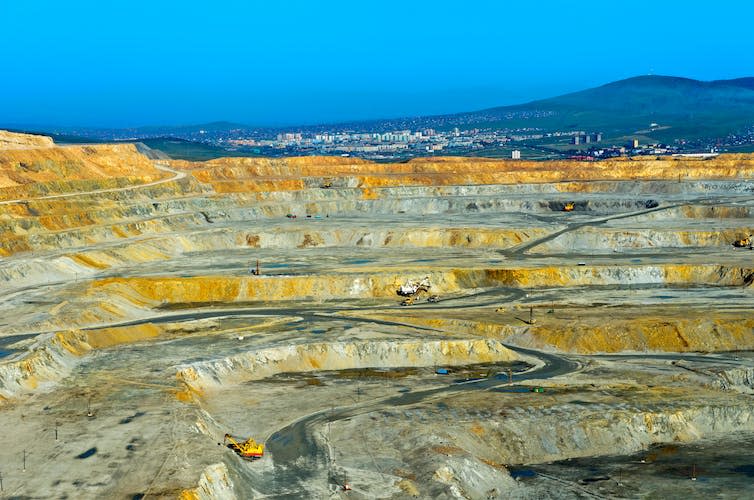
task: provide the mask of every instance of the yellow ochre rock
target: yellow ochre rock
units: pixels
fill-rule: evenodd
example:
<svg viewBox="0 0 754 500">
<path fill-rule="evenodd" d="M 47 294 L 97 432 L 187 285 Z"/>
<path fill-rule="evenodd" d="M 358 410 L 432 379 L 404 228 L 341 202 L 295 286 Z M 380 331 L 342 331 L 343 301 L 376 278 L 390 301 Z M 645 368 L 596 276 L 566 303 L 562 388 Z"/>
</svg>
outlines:
<svg viewBox="0 0 754 500">
<path fill-rule="evenodd" d="M 158 170 L 147 157 L 139 153 L 133 144 L 98 145 L 53 147 L 44 147 L 32 149 L 0 149 L 0 200 L 8 200 L 18 198 L 30 198 L 58 193 L 74 192 L 119 187 L 129 184 L 145 183 L 168 177 L 169 173 Z"/>
<path fill-rule="evenodd" d="M 0 130 L 0 150 L 7 149 L 19 149 L 42 148 L 47 148 L 55 146 L 52 138 L 45 136 L 11 132 L 3 130 Z"/>
<path fill-rule="evenodd" d="M 308 177 L 333 179 L 342 178 L 354 178 L 365 200 L 379 197 L 374 188 L 409 186 L 536 183 L 611 180 L 677 180 L 681 175 L 684 180 L 701 179 L 751 179 L 754 175 L 754 155 L 728 154 L 706 161 L 687 158 L 663 157 L 659 159 L 617 159 L 598 162 L 582 162 L 567 160 L 540 162 L 469 158 L 429 158 L 415 159 L 405 163 L 377 163 L 351 158 L 317 157 L 277 159 L 247 158 L 224 158 L 195 163 L 182 161 L 171 161 L 172 167 L 186 169 L 201 182 L 210 183 L 218 192 L 283 191 L 304 189 L 308 185 L 301 180 Z M 580 189 L 590 189 L 585 183 Z"/>
</svg>

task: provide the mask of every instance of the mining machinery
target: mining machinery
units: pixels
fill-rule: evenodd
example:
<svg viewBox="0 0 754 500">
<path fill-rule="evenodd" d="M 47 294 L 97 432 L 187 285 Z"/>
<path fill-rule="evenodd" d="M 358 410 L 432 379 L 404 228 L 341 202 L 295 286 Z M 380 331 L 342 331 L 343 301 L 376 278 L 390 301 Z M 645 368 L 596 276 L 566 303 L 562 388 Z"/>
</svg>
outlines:
<svg viewBox="0 0 754 500">
<path fill-rule="evenodd" d="M 750 236 L 735 241 L 731 244 L 735 247 L 738 248 L 747 248 L 751 249 L 754 248 L 752 241 L 752 238 L 754 235 L 748 235 Z"/>
<path fill-rule="evenodd" d="M 228 448 L 235 452 L 238 456 L 245 460 L 252 461 L 262 458 L 264 451 L 264 444 L 258 443 L 252 438 L 238 442 L 243 438 L 237 438 L 229 434 L 225 434 L 223 444 Z"/>
</svg>

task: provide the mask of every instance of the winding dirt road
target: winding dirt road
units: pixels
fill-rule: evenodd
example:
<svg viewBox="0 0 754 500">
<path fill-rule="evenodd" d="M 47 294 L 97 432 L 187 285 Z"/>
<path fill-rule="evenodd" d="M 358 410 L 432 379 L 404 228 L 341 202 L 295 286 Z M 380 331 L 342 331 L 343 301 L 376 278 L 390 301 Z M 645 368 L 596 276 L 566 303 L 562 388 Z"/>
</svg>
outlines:
<svg viewBox="0 0 754 500">
<path fill-rule="evenodd" d="M 0 201 L 0 205 L 6 205 L 22 203 L 26 203 L 30 201 L 40 200 L 55 199 L 97 194 L 128 191 L 138 189 L 155 186 L 165 183 L 176 181 L 185 178 L 187 174 L 183 172 L 172 169 L 164 165 L 154 162 L 153 164 L 156 169 L 166 172 L 172 173 L 173 177 L 158 180 L 147 183 L 117 188 L 111 188 L 88 191 L 50 195 L 12 200 Z"/>
</svg>

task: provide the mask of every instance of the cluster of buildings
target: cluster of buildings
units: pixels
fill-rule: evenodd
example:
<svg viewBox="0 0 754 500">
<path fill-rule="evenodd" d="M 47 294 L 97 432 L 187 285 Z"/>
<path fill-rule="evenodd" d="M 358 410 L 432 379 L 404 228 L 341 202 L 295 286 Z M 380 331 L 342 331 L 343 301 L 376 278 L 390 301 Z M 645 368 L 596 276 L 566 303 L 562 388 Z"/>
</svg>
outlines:
<svg viewBox="0 0 754 500">
<path fill-rule="evenodd" d="M 229 139 L 225 141 L 225 146 L 240 148 L 258 148 L 266 153 L 284 155 L 293 154 L 354 155 L 375 159 L 387 159 L 401 157 L 440 154 L 464 154 L 471 151 L 489 150 L 497 148 L 508 150 L 517 143 L 573 137 L 573 140 L 602 141 L 602 133 L 586 134 L 581 131 L 561 131 L 545 133 L 535 128 L 525 128 L 513 130 L 488 129 L 484 130 L 476 128 L 462 130 L 455 127 L 448 130 L 437 130 L 433 128 L 392 130 L 368 132 L 358 131 L 279 132 L 274 138 L 245 138 Z M 521 150 L 516 150 L 510 158 L 521 159 Z"/>
<path fill-rule="evenodd" d="M 661 155 L 678 154 L 684 151 L 678 146 L 655 143 L 653 144 L 640 144 L 639 139 L 633 138 L 625 145 L 621 146 L 599 147 L 594 147 L 576 152 L 576 153 L 570 157 L 578 159 L 600 159 L 623 156 Z"/>
<path fill-rule="evenodd" d="M 577 145 L 584 144 L 588 144 L 593 142 L 598 143 L 602 141 L 602 133 L 588 133 L 578 132 L 573 135 L 572 140 L 572 144 Z"/>
<path fill-rule="evenodd" d="M 257 147 L 270 148 L 274 150 L 295 151 L 303 154 L 315 152 L 319 154 L 391 154 L 410 151 L 418 153 L 434 153 L 449 147 L 461 147 L 470 146 L 474 141 L 474 134 L 462 132 L 457 128 L 448 132 L 438 132 L 431 128 L 414 131 L 409 129 L 380 132 L 326 132 L 305 134 L 297 132 L 278 133 L 274 139 L 234 139 L 226 142 L 231 145 L 242 147 Z"/>
<path fill-rule="evenodd" d="M 439 151 L 449 143 L 443 134 L 437 134 L 434 129 L 425 129 L 420 131 L 404 130 L 368 133 L 354 132 L 328 132 L 304 134 L 297 132 L 290 132 L 278 133 L 274 139 L 232 139 L 226 142 L 232 146 L 269 148 L 275 150 L 300 152 L 304 154 L 315 152 L 319 154 L 348 153 L 392 153 L 407 150 Z"/>
<path fill-rule="evenodd" d="M 395 160 L 434 155 L 485 156 L 515 159 L 539 159 L 570 158 L 593 160 L 622 156 L 679 154 L 693 152 L 726 151 L 727 147 L 745 148 L 754 143 L 754 126 L 720 139 L 697 139 L 692 141 L 677 139 L 671 144 L 641 144 L 638 138 L 621 145 L 606 144 L 601 131 L 568 130 L 545 131 L 536 127 L 502 128 L 467 128 L 452 126 L 436 127 L 426 120 L 401 121 L 379 122 L 375 124 L 345 124 L 334 126 L 313 126 L 291 131 L 276 129 L 226 128 L 204 129 L 189 134 L 186 139 L 244 154 L 278 157 L 283 156 L 327 155 L 356 156 L 374 160 Z M 641 131 L 643 137 L 660 126 L 654 122 L 647 131 Z"/>
</svg>

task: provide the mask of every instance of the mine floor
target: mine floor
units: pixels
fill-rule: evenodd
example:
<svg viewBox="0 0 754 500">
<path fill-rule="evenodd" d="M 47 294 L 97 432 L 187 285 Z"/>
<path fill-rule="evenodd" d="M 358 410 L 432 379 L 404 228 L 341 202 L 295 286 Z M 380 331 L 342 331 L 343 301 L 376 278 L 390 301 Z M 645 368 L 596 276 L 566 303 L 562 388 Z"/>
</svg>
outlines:
<svg viewBox="0 0 754 500">
<path fill-rule="evenodd" d="M 128 149 L 97 145 L 93 153 L 76 147 L 0 152 L 0 166 L 18 178 L 18 158 L 81 166 L 78 192 L 35 192 L 40 179 L 0 192 L 0 426 L 6 430 L 0 452 L 2 498 L 564 498 L 751 497 L 754 432 L 754 251 L 730 243 L 754 232 L 754 159 L 739 156 L 702 162 L 659 160 L 592 166 L 595 178 L 587 178 L 582 163 L 524 164 L 450 159 L 393 165 L 351 164 L 346 159 L 224 160 L 199 164 L 160 161 L 157 166 Z M 222 444 L 225 432 L 266 444 L 263 459 L 245 462 Z M 408 306 L 398 288 L 426 278 L 430 289 Z M 332 176 L 333 188 L 319 187 Z"/>
</svg>

